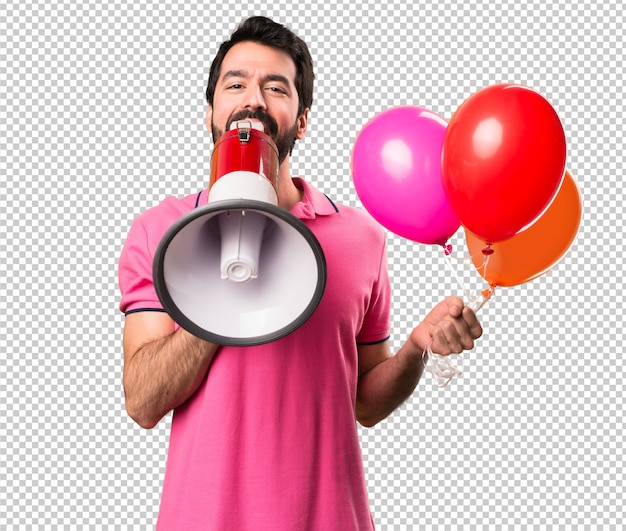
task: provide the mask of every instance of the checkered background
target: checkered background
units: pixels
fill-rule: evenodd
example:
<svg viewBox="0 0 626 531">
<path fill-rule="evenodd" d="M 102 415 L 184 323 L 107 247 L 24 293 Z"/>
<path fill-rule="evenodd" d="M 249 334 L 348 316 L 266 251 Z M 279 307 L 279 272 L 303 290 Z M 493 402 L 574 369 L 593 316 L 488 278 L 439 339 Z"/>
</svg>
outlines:
<svg viewBox="0 0 626 531">
<path fill-rule="evenodd" d="M 169 416 L 150 432 L 137 427 L 125 415 L 121 382 L 123 317 L 118 311 L 117 260 L 132 218 L 168 195 L 192 194 L 207 183 L 211 140 L 203 125 L 205 81 L 216 47 L 245 15 L 264 14 L 290 26 L 309 43 L 316 63 L 317 84 L 309 134 L 294 153 L 293 168 L 337 200 L 358 205 L 349 170 L 350 151 L 360 127 L 378 112 L 401 103 L 427 107 L 448 119 L 463 101 L 483 86 L 514 81 L 535 88 L 552 102 L 564 125 L 568 141 L 568 167 L 580 185 L 585 209 L 579 237 L 566 257 L 549 273 L 531 283 L 498 291 L 496 300 L 480 312 L 486 335 L 465 358 L 465 374 L 440 391 L 426 374 L 411 400 L 377 427 L 360 431 L 372 510 L 379 530 L 447 529 L 621 529 L 625 518 L 623 345 L 624 341 L 623 217 L 624 11 L 621 1 L 485 1 L 289 2 L 205 2 L 204 6 L 177 1 L 41 2 L 9 0 L 0 9 L 0 529 L 152 529 L 155 523 L 168 441 Z M 437 248 L 411 243 L 389 234 L 389 264 L 393 281 L 394 349 L 437 300 L 460 291 Z M 458 233 L 453 239 L 456 254 L 464 255 L 463 240 Z M 469 271 L 466 282 L 481 287 L 476 271 Z"/>
</svg>

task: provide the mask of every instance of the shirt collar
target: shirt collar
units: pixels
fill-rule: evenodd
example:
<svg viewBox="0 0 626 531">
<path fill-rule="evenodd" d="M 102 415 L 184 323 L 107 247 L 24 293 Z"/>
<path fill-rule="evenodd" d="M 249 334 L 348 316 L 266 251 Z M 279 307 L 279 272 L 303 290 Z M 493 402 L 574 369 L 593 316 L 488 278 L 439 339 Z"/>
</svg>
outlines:
<svg viewBox="0 0 626 531">
<path fill-rule="evenodd" d="M 291 214 L 300 219 L 313 219 L 317 216 L 322 216 L 335 214 L 339 211 L 336 206 L 327 196 L 303 179 L 295 176 L 293 179 L 295 185 L 304 192 L 301 201 L 292 207 Z"/>
</svg>

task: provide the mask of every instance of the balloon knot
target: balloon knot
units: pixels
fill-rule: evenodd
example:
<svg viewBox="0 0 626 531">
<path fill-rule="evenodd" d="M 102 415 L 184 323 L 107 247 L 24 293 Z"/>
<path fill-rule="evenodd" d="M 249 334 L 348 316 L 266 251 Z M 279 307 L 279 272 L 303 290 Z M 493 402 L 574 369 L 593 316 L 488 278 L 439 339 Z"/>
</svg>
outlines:
<svg viewBox="0 0 626 531">
<path fill-rule="evenodd" d="M 448 244 L 449 245 L 443 245 L 444 253 L 447 256 L 451 255 L 453 251 L 453 249 L 452 245 Z"/>
<path fill-rule="evenodd" d="M 493 254 L 494 253 L 494 249 L 491 248 L 491 244 L 489 242 L 483 250 L 482 249 L 482 254 L 486 256 L 489 256 Z"/>
</svg>

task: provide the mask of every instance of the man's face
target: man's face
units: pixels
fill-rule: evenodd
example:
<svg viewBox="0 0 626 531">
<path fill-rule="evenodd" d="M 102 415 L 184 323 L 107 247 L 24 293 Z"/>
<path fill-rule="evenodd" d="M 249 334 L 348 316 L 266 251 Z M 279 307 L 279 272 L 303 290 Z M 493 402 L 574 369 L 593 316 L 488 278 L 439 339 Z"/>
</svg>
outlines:
<svg viewBox="0 0 626 531">
<path fill-rule="evenodd" d="M 283 162 L 289 154 L 296 140 L 305 136 L 308 119 L 308 108 L 303 115 L 298 116 L 298 94 L 295 87 L 296 66 L 289 55 L 277 49 L 253 42 L 242 42 L 233 46 L 224 58 L 215 91 L 213 107 L 208 109 L 206 120 L 215 141 L 222 134 L 229 129 L 232 122 L 243 119 L 250 119 L 263 123 L 266 133 L 270 135 L 276 144 L 279 152 L 279 162 Z"/>
</svg>

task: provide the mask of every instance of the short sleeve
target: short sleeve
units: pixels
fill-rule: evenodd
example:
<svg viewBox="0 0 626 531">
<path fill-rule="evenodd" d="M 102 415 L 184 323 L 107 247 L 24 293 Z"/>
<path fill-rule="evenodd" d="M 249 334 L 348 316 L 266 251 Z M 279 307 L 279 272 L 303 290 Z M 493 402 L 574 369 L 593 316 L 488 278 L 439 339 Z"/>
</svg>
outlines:
<svg viewBox="0 0 626 531">
<path fill-rule="evenodd" d="M 378 274 L 372 286 L 372 291 L 368 307 L 365 314 L 362 327 L 357 336 L 357 343 L 362 344 L 369 344 L 381 342 L 389 338 L 390 332 L 390 312 L 391 290 L 387 262 L 387 252 L 386 241 L 383 239 L 382 249 L 378 266 Z"/>
<path fill-rule="evenodd" d="M 118 270 L 118 279 L 121 292 L 120 310 L 125 313 L 141 310 L 164 310 L 156 293 L 153 281 L 152 269 L 153 259 L 153 252 L 150 248 L 148 233 L 141 216 L 134 220 L 120 256 Z"/>
</svg>

